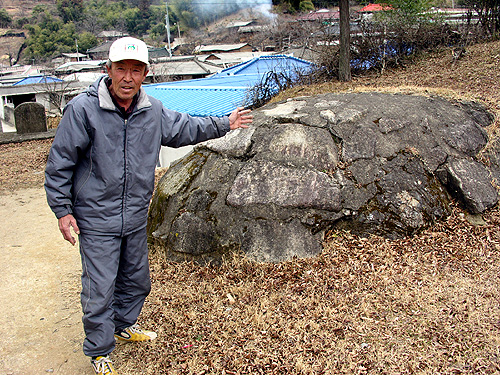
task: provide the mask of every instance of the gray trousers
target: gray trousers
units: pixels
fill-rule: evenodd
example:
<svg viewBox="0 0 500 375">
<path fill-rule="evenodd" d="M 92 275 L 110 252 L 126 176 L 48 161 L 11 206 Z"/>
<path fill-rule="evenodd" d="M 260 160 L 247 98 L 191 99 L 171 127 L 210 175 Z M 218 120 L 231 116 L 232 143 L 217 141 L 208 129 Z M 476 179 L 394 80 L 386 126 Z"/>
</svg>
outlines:
<svg viewBox="0 0 500 375">
<path fill-rule="evenodd" d="M 88 356 L 108 355 L 115 348 L 114 329 L 121 329 L 135 324 L 151 287 L 149 271 L 147 240 L 146 228 L 124 237 L 119 236 L 88 234 L 81 233 L 79 237 L 82 266 L 82 287 L 81 300 L 83 312 L 83 323 L 86 336 L 83 345 L 83 351 Z"/>
</svg>

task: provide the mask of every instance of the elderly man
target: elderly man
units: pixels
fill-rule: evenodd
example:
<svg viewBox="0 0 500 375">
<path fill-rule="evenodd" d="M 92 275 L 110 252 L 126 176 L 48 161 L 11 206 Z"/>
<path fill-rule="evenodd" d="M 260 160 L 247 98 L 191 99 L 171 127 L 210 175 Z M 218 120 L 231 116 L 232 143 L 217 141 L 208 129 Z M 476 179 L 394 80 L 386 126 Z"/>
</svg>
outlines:
<svg viewBox="0 0 500 375">
<path fill-rule="evenodd" d="M 84 315 L 83 320 L 86 337 L 83 346 L 84 353 L 89 356 L 96 374 L 116 374 L 108 355 L 115 348 L 115 340 L 130 341 L 146 341 L 156 338 L 155 332 L 143 331 L 137 324 L 137 319 L 151 287 L 149 272 L 146 226 L 148 206 L 153 191 L 155 168 L 161 146 L 180 147 L 223 136 L 231 129 L 246 128 L 253 119 L 248 110 L 237 108 L 227 117 L 214 117 L 198 118 L 166 109 L 159 101 L 145 94 L 141 86 L 148 72 L 148 50 L 144 42 L 134 38 L 126 37 L 115 41 L 110 48 L 107 66 L 108 76 L 100 79 L 67 105 L 57 131 L 47 162 L 45 186 L 48 203 L 58 219 L 60 231 L 65 239 L 74 245 L 76 241 L 70 230 L 78 234 L 82 264 L 82 286 L 81 301 Z"/>
</svg>

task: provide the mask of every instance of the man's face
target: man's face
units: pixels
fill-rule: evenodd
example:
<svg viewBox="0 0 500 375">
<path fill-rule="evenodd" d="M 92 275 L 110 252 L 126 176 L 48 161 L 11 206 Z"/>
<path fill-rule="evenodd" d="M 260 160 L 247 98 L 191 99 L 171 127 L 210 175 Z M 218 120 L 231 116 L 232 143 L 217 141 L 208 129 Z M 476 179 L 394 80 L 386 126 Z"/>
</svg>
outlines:
<svg viewBox="0 0 500 375">
<path fill-rule="evenodd" d="M 120 105 L 124 105 L 127 109 L 131 103 L 134 96 L 139 90 L 148 72 L 144 63 L 134 60 L 123 60 L 118 62 L 112 62 L 111 67 L 107 67 L 108 74 L 112 81 L 110 88 L 111 92 Z"/>
</svg>

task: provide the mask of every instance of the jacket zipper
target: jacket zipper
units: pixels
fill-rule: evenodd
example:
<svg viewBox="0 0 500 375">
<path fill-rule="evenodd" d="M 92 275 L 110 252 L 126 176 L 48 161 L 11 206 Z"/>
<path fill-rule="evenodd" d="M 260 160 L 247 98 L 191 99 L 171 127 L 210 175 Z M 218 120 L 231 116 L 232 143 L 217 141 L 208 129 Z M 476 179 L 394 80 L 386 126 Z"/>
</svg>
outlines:
<svg viewBox="0 0 500 375">
<path fill-rule="evenodd" d="M 144 108 L 141 108 L 131 113 L 128 119 L 124 119 L 124 147 L 123 145 L 124 153 L 124 179 L 122 195 L 122 236 L 126 234 L 126 229 L 127 224 L 126 217 L 127 199 L 126 199 L 128 192 L 128 180 L 127 176 L 128 164 L 128 160 L 127 137 L 127 132 L 129 120 L 136 115 L 144 110 Z"/>
<path fill-rule="evenodd" d="M 128 162 L 127 153 L 127 131 L 128 119 L 125 119 L 124 122 L 124 179 L 122 197 L 122 235 L 126 234 L 125 233 L 126 227 L 126 211 L 127 203 L 126 205 L 127 187 L 127 173 L 128 165 L 127 160 Z"/>
</svg>

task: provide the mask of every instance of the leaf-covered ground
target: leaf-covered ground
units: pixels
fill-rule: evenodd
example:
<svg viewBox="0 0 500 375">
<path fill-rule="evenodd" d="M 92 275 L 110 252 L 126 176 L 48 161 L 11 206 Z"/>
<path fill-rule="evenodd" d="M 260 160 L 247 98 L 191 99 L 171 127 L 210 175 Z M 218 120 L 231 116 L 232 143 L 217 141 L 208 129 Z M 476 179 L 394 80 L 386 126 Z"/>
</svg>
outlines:
<svg viewBox="0 0 500 375">
<path fill-rule="evenodd" d="M 455 374 L 500 374 L 500 211 L 497 207 L 479 218 L 470 218 L 456 206 L 449 218 L 416 236 L 400 240 L 388 240 L 380 237 L 360 238 L 345 232 L 332 231 L 327 234 L 323 254 L 310 259 L 298 259 L 278 264 L 253 264 L 236 255 L 219 267 L 203 267 L 188 263 L 177 264 L 166 261 L 157 249 L 152 249 L 151 272 L 153 287 L 140 319 L 141 326 L 156 330 L 160 336 L 154 342 L 138 345 L 120 345 L 112 355 L 120 374 Z M 332 83 L 298 88 L 281 95 L 279 99 L 328 91 L 353 90 L 384 90 L 430 95 L 434 94 L 482 101 L 498 117 L 488 131 L 495 136 L 500 112 L 500 41 L 469 47 L 465 57 L 453 64 L 450 51 L 443 51 L 423 57 L 401 69 L 356 78 L 349 84 Z M 50 141 L 37 141 L 23 144 L 0 146 L 1 173 L 0 185 L 3 192 L 27 186 L 42 186 L 43 167 Z"/>
<path fill-rule="evenodd" d="M 152 256 L 153 293 L 149 298 L 141 319 L 142 324 L 157 331 L 160 337 L 152 343 L 137 346 L 125 345 L 116 350 L 117 364 L 125 374 L 443 374 L 492 374 L 500 372 L 500 326 L 499 283 L 500 217 L 497 210 L 485 216 L 486 225 L 474 228 L 458 209 L 449 219 L 416 237 L 397 241 L 374 237 L 362 239 L 345 232 L 330 232 L 325 241 L 325 250 L 320 256 L 277 264 L 256 265 L 236 256 L 221 267 L 200 267 L 190 263 L 176 264 L 165 261 L 158 252 Z"/>
<path fill-rule="evenodd" d="M 52 140 L 49 139 L 45 140 L 41 140 L 18 143 L 4 144 L 0 145 L 0 193 L 7 193 L 17 189 L 34 187 L 43 185 L 44 177 L 44 170 L 46 163 Z"/>
</svg>

